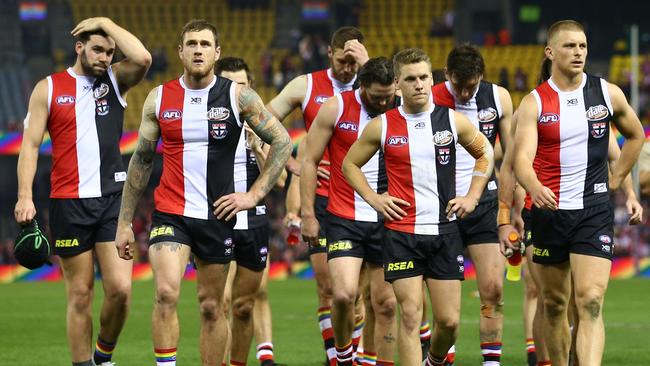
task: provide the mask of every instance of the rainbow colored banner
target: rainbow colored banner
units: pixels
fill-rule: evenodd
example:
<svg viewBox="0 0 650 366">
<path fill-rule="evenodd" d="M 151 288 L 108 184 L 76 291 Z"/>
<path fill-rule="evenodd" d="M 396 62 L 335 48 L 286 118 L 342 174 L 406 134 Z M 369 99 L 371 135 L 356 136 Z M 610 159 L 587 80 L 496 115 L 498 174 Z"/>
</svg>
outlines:
<svg viewBox="0 0 650 366">
<path fill-rule="evenodd" d="M 0 283 L 6 283 L 32 281 L 59 281 L 63 279 L 61 271 L 57 265 L 45 266 L 35 270 L 30 270 L 18 265 L 0 265 Z M 302 262 L 295 262 L 290 265 L 284 262 L 275 262 L 271 264 L 269 271 L 269 278 L 272 280 L 284 280 L 291 277 L 303 279 L 312 279 L 314 275 L 313 270 L 309 262 L 306 261 Z M 635 277 L 635 269 L 634 259 L 630 257 L 623 257 L 619 258 L 615 258 L 612 265 L 611 274 L 611 279 L 627 279 Z M 133 281 L 149 281 L 153 279 L 152 269 L 148 263 L 139 263 L 134 265 L 133 272 Z M 638 262 L 639 273 L 637 277 L 650 278 L 650 257 L 640 258 Z M 465 260 L 465 279 L 472 280 L 476 278 L 476 274 L 475 269 L 471 261 Z M 188 264 L 184 277 L 185 280 L 196 280 L 196 271 L 192 265 Z"/>
<path fill-rule="evenodd" d="M 0 132 L 0 155 L 17 155 L 19 154 L 22 141 L 22 132 L 12 132 L 6 133 Z M 123 133 L 120 142 L 120 150 L 123 155 L 132 154 L 135 150 L 137 145 L 138 135 L 138 131 L 127 131 Z M 290 136 L 292 140 L 295 149 L 297 149 L 301 139 L 303 138 L 306 133 L 304 129 L 297 128 L 288 130 Z M 52 155 L 52 143 L 49 134 L 46 133 L 39 149 L 40 155 Z M 160 139 L 157 146 L 157 152 L 162 154 L 162 141 Z"/>
</svg>

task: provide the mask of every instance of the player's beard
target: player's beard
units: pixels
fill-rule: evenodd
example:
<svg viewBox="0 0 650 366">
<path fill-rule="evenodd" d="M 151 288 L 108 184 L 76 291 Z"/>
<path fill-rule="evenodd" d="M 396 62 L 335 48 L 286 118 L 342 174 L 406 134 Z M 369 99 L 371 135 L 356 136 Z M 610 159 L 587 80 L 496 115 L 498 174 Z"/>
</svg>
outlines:
<svg viewBox="0 0 650 366">
<path fill-rule="evenodd" d="M 102 76 L 106 71 L 107 70 L 102 70 L 102 71 L 95 69 L 89 62 L 86 54 L 86 50 L 84 49 L 80 55 L 79 55 L 81 63 L 81 65 L 84 75 L 87 75 L 91 76 L 98 77 Z"/>
</svg>

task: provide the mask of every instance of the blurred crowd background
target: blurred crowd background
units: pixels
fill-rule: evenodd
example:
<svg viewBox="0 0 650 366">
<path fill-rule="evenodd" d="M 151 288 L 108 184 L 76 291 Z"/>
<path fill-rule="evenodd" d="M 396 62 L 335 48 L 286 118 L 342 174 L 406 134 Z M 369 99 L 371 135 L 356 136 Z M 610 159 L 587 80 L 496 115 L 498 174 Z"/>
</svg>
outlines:
<svg viewBox="0 0 650 366">
<path fill-rule="evenodd" d="M 140 121 L 141 107 L 149 90 L 183 72 L 177 54 L 178 34 L 183 25 L 191 18 L 205 18 L 216 24 L 220 32 L 222 55 L 242 57 L 247 61 L 255 76 L 255 88 L 267 103 L 294 76 L 328 67 L 327 49 L 330 33 L 340 25 L 358 26 L 365 34 L 369 56 L 390 56 L 404 47 L 420 47 L 429 53 L 434 68 L 444 68 L 446 55 L 456 43 L 469 42 L 479 46 L 486 62 L 486 79 L 510 90 L 516 108 L 522 97 L 535 86 L 543 53 L 547 26 L 557 20 L 570 18 L 582 22 L 586 27 L 589 44 L 587 70 L 619 85 L 629 97 L 632 83 L 630 29 L 633 24 L 639 25 L 639 54 L 638 65 L 640 92 L 637 112 L 647 131 L 650 124 L 650 23 L 646 21 L 643 2 L 622 0 L 615 3 L 602 1 L 482 0 L 332 0 L 183 0 L 117 0 L 98 2 L 79 0 L 30 1 L 0 0 L 0 147 L 0 264 L 14 263 L 11 251 L 18 228 L 13 218 L 17 187 L 15 172 L 23 121 L 32 87 L 43 77 L 72 65 L 76 57 L 70 32 L 76 23 L 88 17 L 107 16 L 140 38 L 153 56 L 153 63 L 145 80 L 128 94 L 128 106 L 125 116 L 125 131 L 136 131 Z M 624 196 L 617 193 L 612 197 L 616 205 L 616 222 L 615 255 L 620 256 L 650 256 L 650 226 L 646 218 L 638 227 L 628 227 Z M 305 245 L 288 246 L 282 219 L 284 215 L 284 192 L 272 192 L 267 199 L 272 224 L 271 260 L 290 263 L 307 257 Z M 153 204 L 153 190 L 160 176 L 161 160 L 159 156 L 148 191 L 140 203 L 134 227 L 138 244 L 137 262 L 147 262 L 147 242 Z M 40 159 L 34 187 L 34 197 L 40 221 L 47 231 L 50 159 L 46 147 Z M 301 136 L 302 116 L 297 111 L 284 122 L 296 140 Z M 648 187 L 641 187 L 647 191 L 642 200 L 647 216 L 650 212 Z M 130 158 L 128 147 L 124 152 L 125 162 Z M 650 159 L 647 145 L 643 159 Z"/>
</svg>

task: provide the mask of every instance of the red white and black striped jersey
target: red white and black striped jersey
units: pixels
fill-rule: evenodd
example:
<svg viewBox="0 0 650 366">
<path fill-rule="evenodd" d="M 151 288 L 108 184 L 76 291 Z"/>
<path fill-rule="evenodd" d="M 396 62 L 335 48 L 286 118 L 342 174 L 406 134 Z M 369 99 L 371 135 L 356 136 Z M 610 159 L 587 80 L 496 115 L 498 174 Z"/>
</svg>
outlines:
<svg viewBox="0 0 650 366">
<path fill-rule="evenodd" d="M 456 148 L 457 136 L 453 111 L 445 107 L 433 105 L 429 110 L 416 114 L 406 114 L 400 106 L 381 115 L 382 123 L 381 145 L 384 155 L 385 168 L 388 181 L 388 193 L 392 196 L 402 199 L 410 203 L 409 207 L 401 206 L 407 214 L 402 220 L 385 220 L 385 227 L 392 230 L 416 234 L 437 235 L 451 232 L 458 229 L 449 223 L 456 218 L 447 219 L 445 212 L 448 202 L 456 196 L 455 172 L 456 168 Z"/>
<path fill-rule="evenodd" d="M 458 102 L 449 80 L 445 82 L 437 84 L 432 87 L 432 99 L 434 103 L 457 111 L 466 116 L 477 129 L 483 133 L 494 147 L 499 130 L 501 117 L 503 113 L 497 85 L 483 81 L 481 81 L 475 93 L 467 103 L 462 104 Z M 463 196 L 467 194 L 470 187 L 476 160 L 459 144 L 457 144 L 456 169 L 456 187 L 458 196 Z M 497 188 L 496 179 L 494 172 L 479 202 L 491 201 L 497 199 Z"/>
<path fill-rule="evenodd" d="M 119 147 L 123 126 L 123 117 L 126 104 L 120 93 L 119 88 L 110 65 L 105 74 L 97 78 L 75 74 L 72 68 L 47 76 L 48 92 L 48 114 L 47 126 L 52 143 L 51 198 L 94 198 L 109 195 L 121 191 L 126 177 L 126 172 Z"/>
<path fill-rule="evenodd" d="M 344 92 L 336 96 L 338 103 L 338 115 L 328 147 L 331 159 L 329 197 L 327 210 L 334 215 L 351 220 L 370 222 L 379 222 L 378 213 L 349 185 L 342 172 L 342 163 L 350 147 L 360 136 L 372 118 L 364 107 L 360 95 L 360 89 Z M 374 192 L 382 193 L 386 191 L 386 175 L 383 160 L 383 152 L 378 151 L 361 169 Z"/>
<path fill-rule="evenodd" d="M 613 116 L 613 110 L 605 79 L 583 73 L 581 86 L 575 90 L 566 92 L 560 90 L 551 79 L 537 87 L 532 93 L 537 103 L 538 111 L 537 131 L 538 135 L 537 152 L 533 163 L 533 167 L 541 183 L 552 190 L 558 199 L 559 209 L 581 209 L 609 201 L 608 182 L 608 148 L 610 128 L 609 124 Z"/>
<path fill-rule="evenodd" d="M 190 89 L 185 85 L 182 76 L 158 87 L 156 111 L 161 133 L 163 152 L 163 170 L 159 185 L 154 192 L 155 208 L 162 212 L 200 219 L 214 219 L 212 204 L 220 197 L 234 192 L 234 168 L 235 154 L 242 130 L 236 98 L 236 84 L 228 79 L 215 76 L 210 85 L 203 89 Z"/>
<path fill-rule="evenodd" d="M 329 98 L 335 95 L 352 89 L 355 81 L 356 77 L 348 83 L 341 83 L 333 77 L 331 69 L 326 69 L 307 74 L 307 88 L 304 99 L 302 103 L 303 117 L 307 132 L 316 117 L 321 105 Z M 319 185 L 316 190 L 316 194 L 327 197 L 329 189 L 329 180 L 318 178 Z M 322 158 L 324 160 L 329 160 L 329 153 L 326 148 Z"/>
<path fill-rule="evenodd" d="M 246 137 L 249 132 L 245 130 L 242 130 L 235 155 L 234 168 L 234 188 L 235 192 L 248 192 L 260 174 L 260 172 L 255 154 L 249 147 L 246 141 Z M 248 210 L 240 211 L 237 214 L 237 221 L 234 230 L 246 230 L 268 225 L 268 221 L 266 215 L 266 206 L 262 204 Z"/>
</svg>

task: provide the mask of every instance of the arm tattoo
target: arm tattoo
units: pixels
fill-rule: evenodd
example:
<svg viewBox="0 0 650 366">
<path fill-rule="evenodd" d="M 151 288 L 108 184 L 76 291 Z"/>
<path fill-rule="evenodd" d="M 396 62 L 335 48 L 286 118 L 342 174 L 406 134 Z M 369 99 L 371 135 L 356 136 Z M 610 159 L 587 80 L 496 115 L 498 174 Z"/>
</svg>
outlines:
<svg viewBox="0 0 650 366">
<path fill-rule="evenodd" d="M 244 87 L 240 92 L 239 101 L 239 106 L 241 113 L 241 118 L 247 122 L 260 139 L 272 146 L 261 173 L 254 185 L 251 187 L 251 191 L 258 190 L 265 196 L 274 186 L 283 170 L 287 160 L 291 152 L 291 141 L 286 130 L 265 107 L 261 99 L 255 91 L 248 87 Z"/>
<path fill-rule="evenodd" d="M 154 156 L 157 142 L 148 140 L 140 136 L 138 142 L 138 146 L 130 161 L 126 181 L 124 186 L 119 217 L 120 221 L 131 222 L 133 218 L 138 201 L 142 193 L 145 189 L 148 183 L 152 171 L 153 163 L 153 156 Z"/>
</svg>

